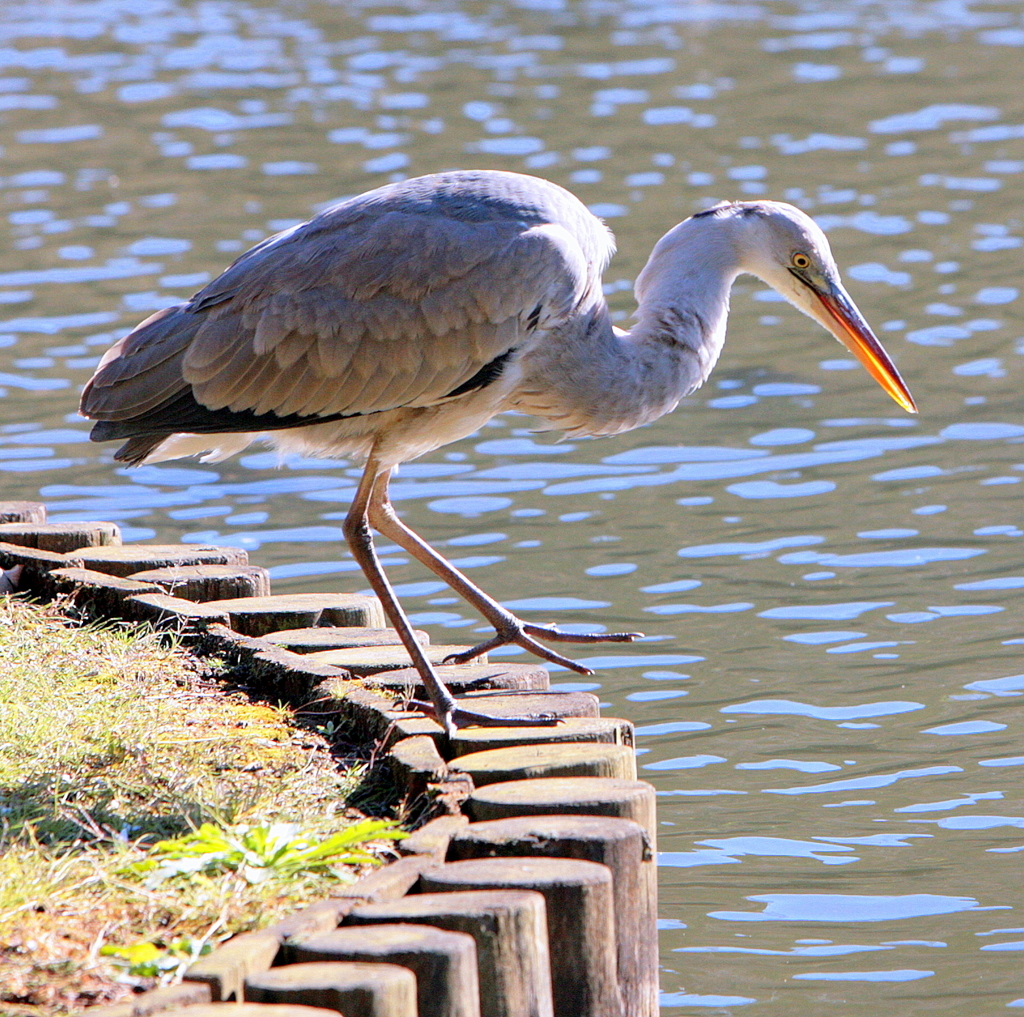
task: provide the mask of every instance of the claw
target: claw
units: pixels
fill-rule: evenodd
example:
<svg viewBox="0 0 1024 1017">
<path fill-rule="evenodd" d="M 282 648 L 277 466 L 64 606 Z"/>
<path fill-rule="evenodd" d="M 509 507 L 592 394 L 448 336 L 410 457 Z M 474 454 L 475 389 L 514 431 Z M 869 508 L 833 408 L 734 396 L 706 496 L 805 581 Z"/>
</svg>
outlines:
<svg viewBox="0 0 1024 1017">
<path fill-rule="evenodd" d="M 443 660 L 447 664 L 464 664 L 495 648 L 512 643 L 521 646 L 542 659 L 565 667 L 584 676 L 594 674 L 591 669 L 568 658 L 542 645 L 524 634 L 516 638 L 505 638 L 497 636 L 462 653 L 450 655 Z"/>
<path fill-rule="evenodd" d="M 522 623 L 522 631 L 540 638 L 563 642 L 573 642 L 582 644 L 604 642 L 630 642 L 643 637 L 642 633 L 631 632 L 613 633 L 574 633 L 564 632 L 553 626 L 546 626 L 529 623 Z"/>
<path fill-rule="evenodd" d="M 457 706 L 443 725 L 449 735 L 454 734 L 457 728 L 467 726 L 508 727 L 556 726 L 561 723 L 561 718 L 548 713 L 515 717 L 498 717 L 466 709 Z M 433 704 L 427 701 L 413 699 L 409 701 L 409 705 L 424 713 L 439 719 Z"/>
<path fill-rule="evenodd" d="M 512 644 L 518 645 L 544 660 L 564 667 L 582 675 L 594 674 L 591 669 L 570 659 L 545 646 L 532 637 L 562 642 L 572 642 L 588 644 L 607 642 L 629 642 L 642 637 L 641 633 L 565 633 L 552 626 L 543 626 L 514 619 L 510 623 L 500 626 L 492 637 L 463 652 L 447 656 L 442 663 L 459 665 L 466 663 L 500 646 Z"/>
</svg>

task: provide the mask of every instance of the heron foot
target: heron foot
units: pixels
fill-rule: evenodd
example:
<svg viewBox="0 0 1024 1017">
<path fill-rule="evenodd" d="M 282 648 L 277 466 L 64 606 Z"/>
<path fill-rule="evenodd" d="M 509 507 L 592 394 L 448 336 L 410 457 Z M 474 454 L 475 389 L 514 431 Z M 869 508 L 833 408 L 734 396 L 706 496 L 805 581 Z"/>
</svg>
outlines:
<svg viewBox="0 0 1024 1017">
<path fill-rule="evenodd" d="M 553 625 L 536 625 L 511 616 L 508 621 L 496 627 L 495 635 L 468 650 L 445 658 L 444 664 L 461 664 L 466 663 L 500 646 L 513 644 L 521 646 L 542 659 L 558 664 L 582 675 L 592 675 L 592 670 L 543 645 L 538 639 L 586 644 L 610 642 L 631 642 L 641 637 L 642 633 L 575 633 L 563 632 Z"/>
<path fill-rule="evenodd" d="M 410 706 L 437 719 L 451 735 L 457 728 L 471 726 L 496 727 L 519 727 L 556 726 L 562 722 L 558 716 L 548 713 L 507 717 L 502 717 L 486 714 L 456 706 L 449 715 L 447 724 L 437 716 L 437 711 L 431 702 L 413 699 L 408 702 Z"/>
</svg>

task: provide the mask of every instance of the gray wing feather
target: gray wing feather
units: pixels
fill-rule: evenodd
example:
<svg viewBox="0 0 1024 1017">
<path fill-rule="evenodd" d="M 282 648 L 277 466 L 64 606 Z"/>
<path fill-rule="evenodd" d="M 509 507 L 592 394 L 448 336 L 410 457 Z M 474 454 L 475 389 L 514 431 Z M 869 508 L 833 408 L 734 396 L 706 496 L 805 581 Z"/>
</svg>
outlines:
<svg viewBox="0 0 1024 1017">
<path fill-rule="evenodd" d="M 523 341 L 527 316 L 540 304 L 545 323 L 566 318 L 587 286 L 589 272 L 578 247 L 561 227 L 516 228 L 514 224 L 478 227 L 473 238 L 460 229 L 460 240 L 472 250 L 456 247 L 458 275 L 445 255 L 454 252 L 450 244 L 430 244 L 432 232 L 446 233 L 447 222 L 414 217 L 392 236 L 336 236 L 329 252 L 330 275 L 320 272 L 317 287 L 298 286 L 290 265 L 270 266 L 212 313 L 218 315 L 200 329 L 182 359 L 182 375 L 201 403 L 210 407 L 307 414 L 366 413 L 397 407 L 429 405 L 443 398 L 491 361 Z M 372 238 L 384 245 L 386 256 L 368 242 Z M 332 385 L 315 384 L 330 378 Z"/>
<path fill-rule="evenodd" d="M 181 360 L 183 351 L 194 336 L 199 320 L 181 314 L 185 304 L 157 312 L 106 351 L 82 395 L 81 410 L 84 416 L 101 420 L 120 420 L 142 415 L 155 408 L 182 391 Z"/>
<path fill-rule="evenodd" d="M 187 304 L 156 314 L 110 351 L 83 395 L 83 413 L 98 419 L 125 419 L 143 414 L 190 385 L 197 400 L 209 408 L 308 415 L 361 414 L 402 406 L 426 406 L 440 401 L 494 359 L 529 340 L 535 320 L 543 329 L 567 320 L 593 286 L 611 252 L 611 241 L 599 223 L 568 193 L 544 183 L 546 199 L 562 194 L 573 203 L 564 225 L 503 215 L 463 221 L 448 208 L 410 211 L 357 200 L 353 209 L 345 205 L 250 251 Z"/>
</svg>

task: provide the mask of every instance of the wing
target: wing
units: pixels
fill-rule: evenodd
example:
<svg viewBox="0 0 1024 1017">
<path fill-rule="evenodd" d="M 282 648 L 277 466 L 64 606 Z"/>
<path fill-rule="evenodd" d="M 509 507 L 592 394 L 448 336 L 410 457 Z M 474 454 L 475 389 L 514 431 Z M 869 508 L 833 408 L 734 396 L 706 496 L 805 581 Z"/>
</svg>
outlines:
<svg viewBox="0 0 1024 1017">
<path fill-rule="evenodd" d="M 131 421 L 169 431 L 188 430 L 188 419 L 169 411 L 187 401 L 225 417 L 238 413 L 239 429 L 254 430 L 254 418 L 278 417 L 280 424 L 431 405 L 464 391 L 494 363 L 532 340 L 538 331 L 566 321 L 594 286 L 612 249 L 608 234 L 574 197 L 546 182 L 520 177 L 542 187 L 545 201 L 570 199 L 572 216 L 559 215 L 541 203 L 490 199 L 486 174 L 466 174 L 477 186 L 459 188 L 459 174 L 446 174 L 380 189 L 334 207 L 302 226 L 269 239 L 245 255 L 186 304 L 157 313 L 108 351 L 82 396 L 82 414 L 103 421 Z M 515 174 L 492 174 L 504 183 Z"/>
</svg>

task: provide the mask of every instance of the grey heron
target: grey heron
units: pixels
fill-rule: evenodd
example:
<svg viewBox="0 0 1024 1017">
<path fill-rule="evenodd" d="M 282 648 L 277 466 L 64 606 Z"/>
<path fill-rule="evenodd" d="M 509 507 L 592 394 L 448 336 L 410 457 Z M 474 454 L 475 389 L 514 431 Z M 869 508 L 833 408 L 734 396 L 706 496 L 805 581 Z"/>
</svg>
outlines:
<svg viewBox="0 0 1024 1017">
<path fill-rule="evenodd" d="M 504 171 L 451 171 L 392 183 L 328 207 L 309 221 L 263 240 L 185 303 L 155 312 L 105 353 L 82 395 L 81 413 L 94 421 L 92 440 L 127 439 L 114 458 L 136 465 L 204 453 L 204 462 L 223 459 L 262 436 L 284 451 L 355 458 L 366 463 L 343 528 L 348 544 L 414 663 L 443 726 L 482 720 L 459 707 L 426 658 L 376 556 L 371 527 L 401 546 L 473 605 L 494 628 L 496 634 L 455 659 L 460 662 L 513 642 L 548 660 L 587 674 L 586 669 L 540 642 L 630 641 L 634 633 L 577 634 L 523 621 L 486 594 L 402 522 L 389 501 L 388 482 L 398 465 L 471 434 L 499 412 L 518 410 L 569 436 L 613 435 L 655 420 L 707 380 L 723 346 L 731 285 L 740 273 L 754 274 L 843 342 L 899 406 L 916 412 L 908 388 L 843 286 L 825 235 L 810 217 L 793 206 L 769 200 L 724 202 L 686 218 L 660 239 L 636 282 L 637 322 L 628 333 L 613 326 L 600 281 L 615 248 L 611 232 L 577 197 L 551 181 Z"/>
</svg>

